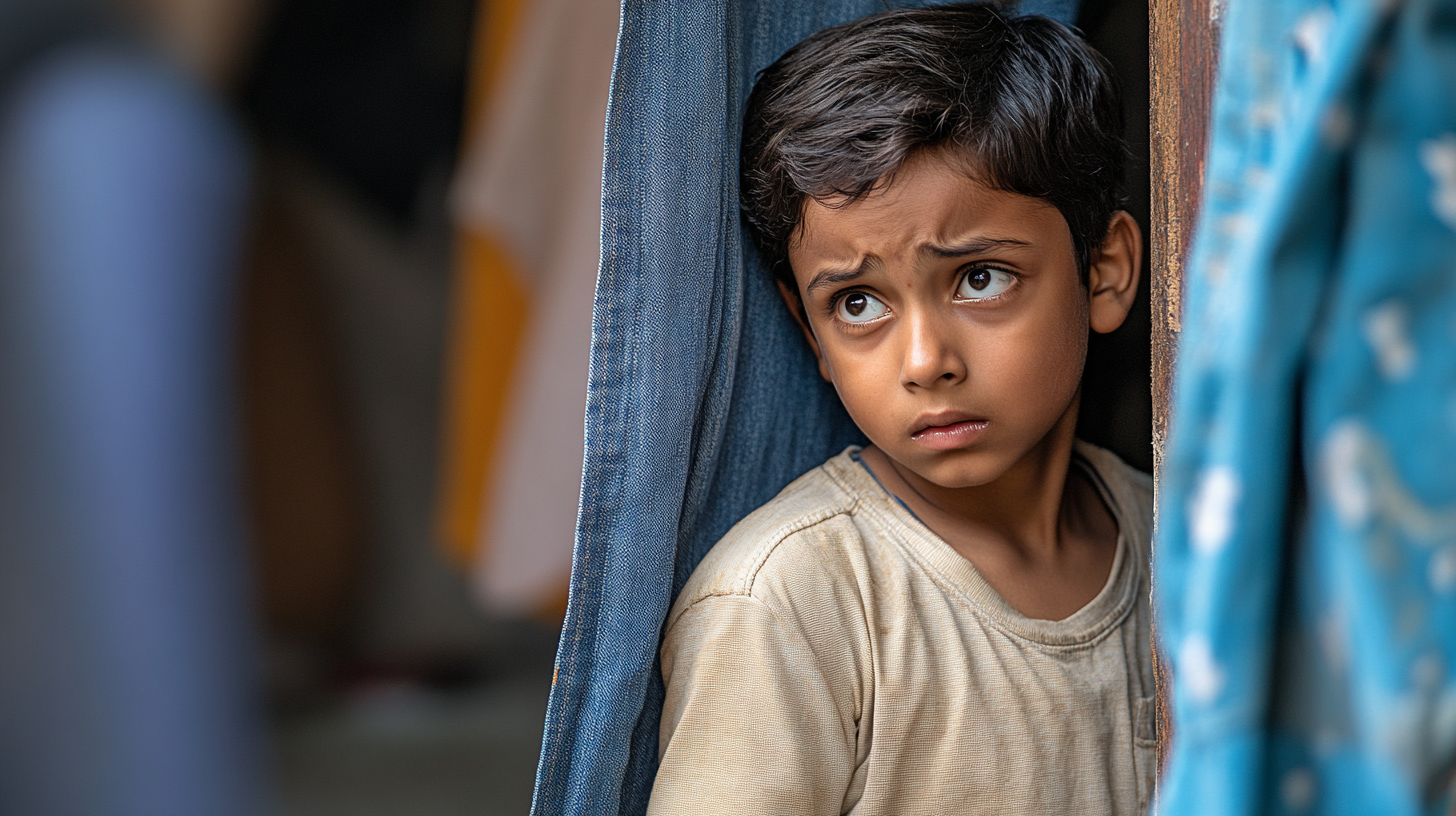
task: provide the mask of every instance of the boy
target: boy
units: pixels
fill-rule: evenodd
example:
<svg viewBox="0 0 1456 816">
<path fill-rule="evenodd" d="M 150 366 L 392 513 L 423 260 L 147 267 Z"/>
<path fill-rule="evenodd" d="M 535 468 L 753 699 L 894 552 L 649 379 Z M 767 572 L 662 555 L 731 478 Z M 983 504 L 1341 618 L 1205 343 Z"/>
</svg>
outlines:
<svg viewBox="0 0 1456 816">
<path fill-rule="evenodd" d="M 1134 813 L 1147 809 L 1154 773 L 1148 566 L 1151 481 L 1107 452 L 1074 439 L 1088 331 L 1111 332 L 1124 321 L 1138 284 L 1142 234 L 1130 216 L 1116 209 L 1124 152 L 1119 97 L 1107 62 L 1067 29 L 1042 17 L 1009 18 L 983 5 L 892 11 L 815 34 L 764 71 L 749 100 L 742 152 L 743 213 L 828 381 L 872 445 L 848 450 L 802 477 L 734 528 L 700 564 L 669 615 L 661 656 L 667 691 L 660 737 L 661 762 L 649 809 L 652 814 L 919 814 Z"/>
</svg>

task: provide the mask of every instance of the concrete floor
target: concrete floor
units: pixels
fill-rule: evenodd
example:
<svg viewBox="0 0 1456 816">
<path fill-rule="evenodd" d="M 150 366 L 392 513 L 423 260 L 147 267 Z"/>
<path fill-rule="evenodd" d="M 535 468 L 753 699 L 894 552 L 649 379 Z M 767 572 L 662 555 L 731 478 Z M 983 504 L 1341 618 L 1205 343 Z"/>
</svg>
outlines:
<svg viewBox="0 0 1456 816">
<path fill-rule="evenodd" d="M 330 706 L 280 721 L 276 734 L 277 782 L 282 816 L 524 816 L 529 809 L 549 686 L 549 672 L 539 677 L 535 672 L 468 689 L 441 692 L 407 684 L 379 687 Z"/>
</svg>

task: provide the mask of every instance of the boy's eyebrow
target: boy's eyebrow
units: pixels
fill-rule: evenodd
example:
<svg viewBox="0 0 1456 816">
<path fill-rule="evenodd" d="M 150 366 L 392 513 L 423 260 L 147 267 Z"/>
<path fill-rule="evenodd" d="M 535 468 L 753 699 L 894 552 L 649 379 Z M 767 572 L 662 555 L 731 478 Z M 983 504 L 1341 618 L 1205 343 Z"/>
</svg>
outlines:
<svg viewBox="0 0 1456 816">
<path fill-rule="evenodd" d="M 931 244 L 927 244 L 922 247 L 922 251 L 944 258 L 951 258 L 983 253 L 991 250 L 1024 247 L 1030 246 L 1029 242 L 1011 238 L 977 237 L 962 243 L 944 247 Z"/>
<path fill-rule="evenodd" d="M 1011 238 L 977 237 L 959 244 L 944 247 L 932 244 L 922 245 L 921 251 L 945 258 L 953 258 L 983 253 L 997 249 L 1029 247 L 1030 243 L 1022 240 Z M 873 256 L 868 256 L 857 266 L 850 268 L 832 268 L 824 269 L 815 274 L 806 288 L 806 294 L 859 278 L 879 261 Z"/>
<path fill-rule="evenodd" d="M 869 268 L 879 261 L 873 256 L 868 256 L 857 266 L 850 268 L 832 268 L 824 269 L 815 274 L 806 287 L 806 294 L 811 293 L 818 289 L 829 287 L 858 278 L 865 274 Z"/>
</svg>

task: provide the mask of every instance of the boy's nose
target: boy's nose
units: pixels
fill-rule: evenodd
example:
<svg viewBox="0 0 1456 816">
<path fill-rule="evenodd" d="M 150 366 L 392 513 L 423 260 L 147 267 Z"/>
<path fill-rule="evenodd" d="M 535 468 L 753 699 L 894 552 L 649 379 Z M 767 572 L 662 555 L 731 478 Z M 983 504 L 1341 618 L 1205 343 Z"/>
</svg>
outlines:
<svg viewBox="0 0 1456 816">
<path fill-rule="evenodd" d="M 967 372 L 965 361 L 949 333 L 950 328 L 929 315 L 912 315 L 906 324 L 908 330 L 902 366 L 902 385 L 907 388 L 930 388 L 938 385 L 955 384 L 965 379 Z"/>
</svg>

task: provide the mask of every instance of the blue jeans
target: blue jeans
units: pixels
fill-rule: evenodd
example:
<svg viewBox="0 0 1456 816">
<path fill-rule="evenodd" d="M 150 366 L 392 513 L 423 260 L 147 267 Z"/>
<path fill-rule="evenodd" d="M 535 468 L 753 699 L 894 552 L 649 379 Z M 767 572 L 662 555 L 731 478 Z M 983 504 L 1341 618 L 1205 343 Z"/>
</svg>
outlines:
<svg viewBox="0 0 1456 816">
<path fill-rule="evenodd" d="M 661 628 L 672 601 L 704 554 L 729 528 L 792 480 L 850 444 L 864 441 L 830 386 L 821 380 L 812 356 L 740 224 L 737 184 L 738 143 L 744 104 L 756 74 L 796 42 L 819 29 L 884 10 L 884 0 L 750 0 L 686 3 L 679 0 L 629 0 L 624 4 L 608 121 L 603 192 L 602 258 L 596 294 L 586 425 L 585 467 L 569 606 L 559 651 L 532 814 L 643 814 L 654 778 L 663 687 L 657 657 Z M 1069 21 L 1076 2 L 1022 3 L 1022 11 L 1049 12 Z"/>
</svg>

